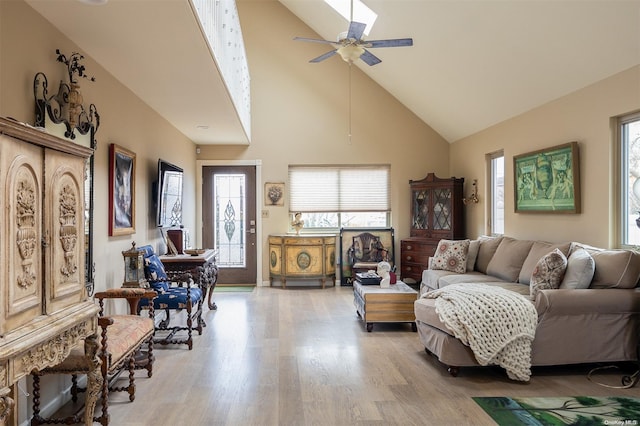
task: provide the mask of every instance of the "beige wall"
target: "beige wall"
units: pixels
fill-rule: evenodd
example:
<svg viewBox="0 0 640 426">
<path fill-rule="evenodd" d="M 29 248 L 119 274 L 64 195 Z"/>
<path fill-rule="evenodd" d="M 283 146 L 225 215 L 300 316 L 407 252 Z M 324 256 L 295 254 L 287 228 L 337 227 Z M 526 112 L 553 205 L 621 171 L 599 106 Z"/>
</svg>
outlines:
<svg viewBox="0 0 640 426">
<path fill-rule="evenodd" d="M 485 194 L 487 186 L 485 154 L 504 149 L 505 159 L 505 234 L 523 238 L 545 239 L 550 241 L 577 240 L 600 246 L 613 246 L 616 242 L 613 227 L 615 220 L 614 201 L 616 194 L 614 188 L 614 148 L 610 118 L 640 109 L 640 67 L 635 67 L 618 74 L 452 144 L 450 156 L 451 174 L 464 176 L 469 180 L 477 177 L 481 198 L 480 204 L 467 207 L 467 228 L 469 236 L 474 237 L 485 232 L 484 212 L 487 207 Z M 582 214 L 514 214 L 513 156 L 564 143 L 578 140 L 580 153 Z"/>
<path fill-rule="evenodd" d="M 337 56 L 317 64 L 307 63 L 310 59 L 330 50 L 330 46 L 292 41 L 294 36 L 317 36 L 277 1 L 243 1 L 237 3 L 248 57 L 252 90 L 252 143 L 249 147 L 227 146 L 202 146 L 198 160 L 262 160 L 262 177 L 264 182 L 287 182 L 288 164 L 326 164 L 387 163 L 391 165 L 392 205 L 392 219 L 398 248 L 400 239 L 409 235 L 409 179 L 422 179 L 429 171 L 445 177 L 448 173 L 448 143 L 353 65 L 352 70 L 352 138 L 349 142 L 349 66 Z M 287 232 L 289 227 L 288 200 L 285 195 L 285 207 L 257 207 L 269 210 L 269 219 L 263 219 L 263 278 L 268 279 L 266 240 L 269 233 Z"/>
<path fill-rule="evenodd" d="M 96 136 L 98 147 L 95 156 L 95 202 L 94 249 L 96 290 L 120 286 L 123 278 L 123 262 L 121 252 L 130 248 L 132 239 L 140 245 L 150 243 L 157 247 L 160 237 L 151 208 L 151 183 L 155 178 L 159 156 L 185 168 L 185 198 L 184 203 L 185 223 L 189 228 L 195 225 L 195 145 L 117 81 L 91 58 L 85 55 L 84 64 L 89 75 L 96 78 L 96 82 L 80 81 L 86 108 L 91 102 L 96 105 L 101 118 L 101 124 Z M 56 61 L 56 48 L 67 54 L 83 51 L 22 1 L 4 1 L 0 2 L 0 116 L 11 117 L 33 125 L 35 105 L 33 94 L 33 78 L 38 71 L 46 73 L 49 84 L 49 95 L 57 91 L 60 80 L 67 81 L 66 67 Z M 136 233 L 131 236 L 108 237 L 108 148 L 110 143 L 115 143 L 136 153 Z M 43 379 L 42 399 L 44 409 L 49 402 L 60 403 L 61 391 L 69 387 L 59 378 L 52 376 Z M 19 423 L 30 417 L 31 409 L 29 400 L 19 393 L 17 415 Z M 24 379 L 21 388 L 28 389 Z"/>
<path fill-rule="evenodd" d="M 393 224 L 397 242 L 409 233 L 409 179 L 422 179 L 429 171 L 441 176 L 453 175 L 479 179 L 481 204 L 467 207 L 468 235 L 474 237 L 485 232 L 486 187 L 485 154 L 500 149 L 506 150 L 506 234 L 522 237 L 537 237 L 551 240 L 578 239 L 600 245 L 608 245 L 613 235 L 608 224 L 612 222 L 612 152 L 609 117 L 640 109 L 640 68 L 634 68 L 457 142 L 450 146 L 435 132 L 355 67 L 351 67 L 351 109 L 349 99 L 349 66 L 337 57 L 312 65 L 308 60 L 328 50 L 324 45 L 292 41 L 295 35 L 315 37 L 312 31 L 275 0 L 240 0 L 238 4 L 252 79 L 252 142 L 250 146 L 202 146 L 198 160 L 262 161 L 262 182 L 287 181 L 287 165 L 293 164 L 391 163 Z M 185 168 L 185 226 L 195 230 L 195 150 L 192 142 L 170 125 L 88 56 L 84 63 L 97 82 L 82 82 L 85 103 L 95 102 L 101 115 L 101 126 L 97 135 L 95 236 L 96 282 L 99 289 L 118 285 L 122 277 L 120 252 L 128 248 L 131 240 L 158 245 L 160 235 L 154 225 L 150 194 L 158 157 L 167 159 Z M 68 52 L 81 50 L 22 1 L 0 2 L 0 114 L 33 123 L 32 77 L 39 71 L 45 72 L 54 91 L 60 79 L 66 79 L 65 67 L 55 61 L 55 48 Z M 515 155 L 573 140 L 580 142 L 582 181 L 582 213 L 577 215 L 513 214 L 512 159 Z M 113 142 L 137 153 L 136 233 L 130 236 L 107 237 L 108 144 Z M 269 218 L 262 220 L 263 250 L 267 234 L 287 231 L 289 218 L 287 207 L 257 207 L 269 210 Z M 267 262 L 263 262 L 263 276 L 267 277 Z M 348 137 L 350 121 L 352 137 Z"/>
<path fill-rule="evenodd" d="M 96 288 L 120 287 L 123 276 L 123 262 L 121 252 L 130 248 L 132 239 L 140 245 L 150 243 L 157 247 L 160 237 L 152 211 L 151 182 L 156 179 L 158 158 L 167 159 L 185 169 L 185 189 L 184 212 L 186 226 L 193 228 L 195 221 L 195 145 L 137 97 L 85 53 L 84 64 L 89 75 L 95 77 L 96 81 L 81 80 L 81 89 L 85 102 L 85 109 L 91 103 L 96 104 L 101 120 L 96 136 L 98 147 L 95 156 L 95 207 L 94 244 L 96 268 Z M 56 48 L 68 54 L 83 51 L 22 1 L 1 1 L 0 6 L 0 116 L 7 116 L 32 124 L 34 120 L 33 78 L 39 70 L 46 74 L 49 84 L 49 95 L 56 93 L 61 80 L 67 81 L 66 67 L 56 61 Z M 108 152 L 110 143 L 115 143 L 136 153 L 136 213 L 135 217 L 136 233 L 130 236 L 108 237 Z"/>
</svg>

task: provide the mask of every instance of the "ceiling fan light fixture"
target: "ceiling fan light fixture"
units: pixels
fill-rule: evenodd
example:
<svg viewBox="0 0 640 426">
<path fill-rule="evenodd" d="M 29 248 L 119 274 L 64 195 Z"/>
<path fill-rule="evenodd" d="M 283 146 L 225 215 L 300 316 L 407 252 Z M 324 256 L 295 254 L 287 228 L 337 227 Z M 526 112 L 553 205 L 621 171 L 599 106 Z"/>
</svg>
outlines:
<svg viewBox="0 0 640 426">
<path fill-rule="evenodd" d="M 347 45 L 341 47 L 337 49 L 337 52 L 342 58 L 345 62 L 353 62 L 359 58 L 366 50 L 360 46 L 356 45 Z"/>
</svg>

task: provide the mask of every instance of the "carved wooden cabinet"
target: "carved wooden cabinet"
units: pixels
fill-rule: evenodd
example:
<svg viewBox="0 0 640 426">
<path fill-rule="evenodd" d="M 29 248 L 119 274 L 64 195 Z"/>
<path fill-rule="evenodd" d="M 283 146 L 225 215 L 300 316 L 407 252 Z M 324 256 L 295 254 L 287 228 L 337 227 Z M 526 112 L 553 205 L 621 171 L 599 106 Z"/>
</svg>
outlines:
<svg viewBox="0 0 640 426">
<path fill-rule="evenodd" d="M 336 259 L 335 255 L 336 247 L 336 236 L 320 234 L 316 235 L 308 234 L 300 235 L 277 234 L 269 236 L 269 260 L 270 282 L 273 286 L 273 279 L 280 279 L 284 289 L 287 279 L 320 279 L 322 288 L 324 288 L 326 279 L 331 278 L 335 281 L 336 269 Z"/>
<path fill-rule="evenodd" d="M 0 117 L 0 250 L 0 425 L 8 421 L 14 402 L 11 392 L 12 385 L 33 371 L 57 364 L 67 356 L 72 348 L 87 338 L 94 351 L 98 307 L 87 299 L 85 286 L 84 195 L 85 164 L 92 150 L 9 120 Z M 95 377 L 89 380 L 91 389 L 97 391 Z M 95 362 L 95 353 L 87 354 Z"/>
<path fill-rule="evenodd" d="M 420 283 L 422 271 L 428 268 L 428 258 L 434 255 L 438 242 L 442 239 L 465 239 L 465 226 L 463 196 L 463 190 L 464 178 L 439 178 L 430 172 L 423 180 L 410 180 L 411 196 L 411 219 L 410 238 L 401 240 L 401 278 L 407 283 Z"/>
</svg>

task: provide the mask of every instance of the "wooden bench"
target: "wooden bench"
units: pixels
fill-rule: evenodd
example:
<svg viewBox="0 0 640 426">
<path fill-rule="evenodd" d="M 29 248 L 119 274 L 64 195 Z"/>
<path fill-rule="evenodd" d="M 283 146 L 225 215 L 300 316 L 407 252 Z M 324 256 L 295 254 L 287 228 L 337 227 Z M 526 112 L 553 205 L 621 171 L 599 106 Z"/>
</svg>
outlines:
<svg viewBox="0 0 640 426">
<path fill-rule="evenodd" d="M 77 376 L 95 371 L 95 366 L 88 361 L 83 348 L 73 349 L 68 357 L 57 365 L 32 374 L 33 380 L 33 415 L 31 426 L 50 423 L 62 423 L 69 424 L 82 422 L 82 417 L 78 414 L 63 418 L 45 418 L 40 416 L 40 376 L 51 374 L 72 374 L 72 400 L 76 403 L 78 392 L 93 392 L 101 394 L 101 416 L 94 416 L 93 420 L 105 426 L 109 424 L 108 403 L 109 392 L 120 391 L 128 391 L 130 401 L 135 400 L 135 388 L 134 373 L 136 366 L 135 354 L 146 344 L 146 360 L 145 367 L 148 371 L 148 377 L 152 375 L 153 357 L 154 313 L 153 306 L 149 309 L 149 317 L 143 317 L 136 314 L 104 316 L 104 299 L 126 299 L 131 307 L 142 298 L 153 300 L 157 294 L 152 290 L 136 288 L 119 288 L 96 293 L 95 298 L 99 301 L 100 309 L 98 321 L 101 329 L 100 347 L 96 350 L 101 363 L 101 376 L 98 381 L 102 387 L 97 389 L 78 388 Z M 124 370 L 128 371 L 129 386 L 121 387 L 115 386 L 115 382 Z"/>
</svg>

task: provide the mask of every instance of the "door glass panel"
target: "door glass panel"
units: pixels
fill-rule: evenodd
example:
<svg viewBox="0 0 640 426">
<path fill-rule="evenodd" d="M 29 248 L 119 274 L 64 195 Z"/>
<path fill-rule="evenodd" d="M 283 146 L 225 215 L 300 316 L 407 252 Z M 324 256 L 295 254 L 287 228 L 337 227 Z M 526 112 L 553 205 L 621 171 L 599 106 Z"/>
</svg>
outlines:
<svg viewBox="0 0 640 426">
<path fill-rule="evenodd" d="M 225 268 L 246 267 L 246 231 L 245 227 L 246 189 L 246 176 L 242 174 L 214 174 L 215 211 L 214 222 L 215 244 L 219 254 L 217 261 L 218 267 Z"/>
</svg>

